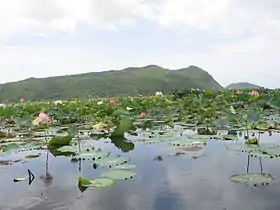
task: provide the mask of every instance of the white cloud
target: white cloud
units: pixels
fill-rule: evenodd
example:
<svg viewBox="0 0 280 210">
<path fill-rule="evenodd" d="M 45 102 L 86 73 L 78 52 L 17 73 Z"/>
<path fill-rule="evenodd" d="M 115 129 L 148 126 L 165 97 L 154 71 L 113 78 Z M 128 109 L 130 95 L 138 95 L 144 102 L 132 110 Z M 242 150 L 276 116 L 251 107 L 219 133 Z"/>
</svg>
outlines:
<svg viewBox="0 0 280 210">
<path fill-rule="evenodd" d="M 279 1 L 275 0 L 261 1 L 254 1 L 250 0 L 245 2 L 240 0 L 198 0 L 194 1 L 182 0 L 165 0 L 158 3 L 157 12 L 158 12 L 157 21 L 161 26 L 171 28 L 178 27 L 186 31 L 193 30 L 205 30 L 225 36 L 230 36 L 239 35 L 259 27 L 264 26 L 274 20 L 279 20 L 279 10 L 280 8 Z"/>
<path fill-rule="evenodd" d="M 49 35 L 48 35 L 44 33 L 37 33 L 33 34 L 30 34 L 36 37 L 45 38 L 46 39 L 50 38 Z"/>
<path fill-rule="evenodd" d="M 177 27 L 186 31 L 193 30 L 205 30 L 219 33 L 228 36 L 243 33 L 248 30 L 253 30 L 270 23 L 272 20 L 279 20 L 279 12 L 280 6 L 279 1 L 275 0 L 259 1 L 261 0 L 254 1 L 250 0 L 245 2 L 240 0 L 198 0 L 194 1 L 188 0 L 159 0 L 155 1 L 147 0 L 107 0 L 105 1 L 93 0 L 27 0 L 23 1 L 19 0 L 11 0 L 1 3 L 0 12 L 4 18 L 0 20 L 1 33 L 2 37 L 23 30 L 37 30 L 41 31 L 46 30 L 62 30 L 74 32 L 77 25 L 80 21 L 88 23 L 97 28 L 106 29 L 104 28 L 115 29 L 119 23 L 135 22 L 137 18 L 145 18 L 157 22 L 160 26 L 171 28 Z"/>
<path fill-rule="evenodd" d="M 134 17 L 144 17 L 149 15 L 149 7 L 143 3 L 143 0 L 107 0 L 105 1 L 93 0 L 27 0 L 23 1 L 19 0 L 9 0 L 1 3 L 0 12 L 2 15 L 2 20 L 0 20 L 0 26 L 1 30 L 0 34 L 0 38 L 7 37 L 7 36 L 20 31 L 25 31 L 29 32 L 38 30 L 41 31 L 60 30 L 67 31 L 74 33 L 76 26 L 80 21 L 88 23 L 95 27 L 103 29 L 115 29 L 117 23 L 126 23 L 131 22 Z"/>
<path fill-rule="evenodd" d="M 0 2 L 0 44 L 5 47 L 0 48 L 0 69 L 6 69 L 5 77 L 1 77 L 1 82 L 20 79 L 32 76 L 42 76 L 66 74 L 107 69 L 118 69 L 136 65 L 137 66 L 153 63 L 172 68 L 179 68 L 194 64 L 206 69 L 220 82 L 226 84 L 233 81 L 244 80 L 254 81 L 269 86 L 277 86 L 278 66 L 280 65 L 278 57 L 280 53 L 280 12 L 280 4 L 278 0 L 249 0 L 245 1 L 237 0 L 153 0 L 109 0 L 103 1 L 95 0 L 10 0 Z M 47 39 L 56 33 L 62 31 L 70 34 L 81 33 L 77 27 L 80 22 L 86 23 L 91 27 L 101 30 L 108 29 L 121 30 L 123 26 L 136 25 L 142 19 L 158 24 L 156 29 L 163 34 L 168 30 L 181 34 L 191 34 L 199 31 L 207 36 L 216 37 L 217 41 L 211 45 L 211 49 L 206 52 L 196 52 L 190 53 L 192 49 L 174 55 L 168 52 L 159 51 L 153 55 L 144 55 L 135 51 L 134 46 L 130 49 L 133 53 L 129 55 L 119 54 L 113 56 L 109 44 L 103 47 L 108 51 L 99 48 L 75 49 L 67 45 L 59 46 L 50 38 L 48 47 L 42 46 L 38 42 L 37 48 L 22 46 L 11 38 L 23 33 L 42 38 Z M 186 40 L 174 40 L 177 44 Z M 150 46 L 143 46 L 147 52 Z M 198 37 L 194 42 L 199 43 Z M 135 39 L 132 35 L 130 39 Z M 78 45 L 80 40 L 76 40 Z M 157 41 L 161 39 L 160 35 Z"/>
<path fill-rule="evenodd" d="M 199 53 L 178 54 L 166 60 L 167 65 L 176 68 L 183 66 L 194 64 L 203 68 L 215 77 L 222 85 L 226 85 L 232 82 L 245 81 L 251 82 L 271 88 L 279 87 L 278 81 L 280 77 L 280 73 L 278 69 L 279 64 L 280 44 L 278 40 L 280 33 L 274 33 L 249 38 L 236 42 L 217 45 L 214 49 L 209 52 Z"/>
</svg>

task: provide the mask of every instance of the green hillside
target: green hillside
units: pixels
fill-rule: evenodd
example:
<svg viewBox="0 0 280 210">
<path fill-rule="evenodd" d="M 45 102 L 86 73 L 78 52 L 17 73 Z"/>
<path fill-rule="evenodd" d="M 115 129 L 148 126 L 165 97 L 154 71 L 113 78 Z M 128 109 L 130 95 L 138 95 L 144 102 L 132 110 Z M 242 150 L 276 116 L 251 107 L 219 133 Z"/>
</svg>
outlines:
<svg viewBox="0 0 280 210">
<path fill-rule="evenodd" d="M 213 79 L 213 77 L 205 71 L 197 67 L 193 66 L 177 70 L 170 70 L 154 65 L 143 67 L 133 67 L 115 71 L 109 71 L 89 73 L 75 75 L 44 78 L 31 78 L 22 81 L 3 84 L 0 84 L 0 101 L 17 101 L 21 98 L 33 100 L 48 99 L 67 99 L 75 97 L 101 97 L 122 96 L 142 94 L 151 94 L 157 91 L 162 91 L 165 93 L 170 93 L 177 89 L 186 89 L 190 88 L 211 89 L 219 90 L 223 89 L 221 85 Z"/>
<path fill-rule="evenodd" d="M 259 89 L 263 88 L 263 87 L 253 84 L 246 82 L 240 82 L 238 83 L 233 83 L 225 87 L 227 89 Z"/>
</svg>

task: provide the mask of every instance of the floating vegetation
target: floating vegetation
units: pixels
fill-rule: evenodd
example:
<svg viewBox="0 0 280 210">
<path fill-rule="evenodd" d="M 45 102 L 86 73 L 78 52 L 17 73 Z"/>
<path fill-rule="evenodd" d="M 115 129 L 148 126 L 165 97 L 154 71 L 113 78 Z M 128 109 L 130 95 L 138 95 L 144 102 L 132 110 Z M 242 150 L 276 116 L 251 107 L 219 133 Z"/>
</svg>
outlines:
<svg viewBox="0 0 280 210">
<path fill-rule="evenodd" d="M 104 167 L 108 167 L 110 168 L 125 164 L 129 162 L 129 158 L 123 157 L 108 157 L 103 159 L 97 160 L 95 160 L 93 164 L 99 166 Z"/>
<path fill-rule="evenodd" d="M 77 160 L 81 159 L 86 160 L 95 160 L 93 161 L 108 157 L 110 153 L 106 151 L 91 151 L 93 152 L 81 153 L 77 155 L 72 157 L 72 160 Z"/>
<path fill-rule="evenodd" d="M 40 152 L 39 154 L 29 155 L 25 156 L 25 158 L 30 159 L 32 159 L 37 158 L 41 156 Z"/>
<path fill-rule="evenodd" d="M 119 165 L 114 167 L 114 169 L 115 169 L 130 170 L 136 168 L 136 166 L 131 164 L 125 164 L 123 165 Z"/>
<path fill-rule="evenodd" d="M 124 170 L 113 170 L 111 171 L 105 172 L 101 174 L 101 177 L 112 178 L 110 179 L 121 180 L 125 180 L 136 177 L 137 174 L 135 172 Z"/>
<path fill-rule="evenodd" d="M 280 158 L 280 144 L 271 144 L 261 140 L 262 132 L 270 132 L 268 138 L 276 131 L 280 130 L 279 110 L 280 106 L 279 95 L 278 91 L 260 90 L 259 96 L 254 96 L 244 90 L 244 94 L 237 94 L 232 91 L 203 91 L 191 90 L 178 94 L 156 97 L 152 96 L 146 97 L 122 97 L 111 99 L 73 99 L 58 105 L 47 102 L 28 102 L 15 104 L 0 108 L 1 125 L 0 130 L 0 166 L 8 171 L 14 169 L 10 165 L 27 161 L 29 162 L 21 167 L 28 167 L 31 163 L 46 157 L 45 171 L 44 175 L 38 174 L 45 183 L 51 183 L 53 176 L 48 170 L 49 151 L 53 155 L 51 163 L 57 161 L 56 156 L 67 156 L 62 159 L 71 160 L 71 164 L 76 164 L 79 171 L 78 185 L 80 189 L 92 187 L 99 188 L 112 186 L 116 181 L 134 178 L 138 175 L 132 171 L 137 165 L 130 164 L 131 157 L 135 157 L 133 152 L 130 157 L 130 152 L 139 146 L 143 160 L 156 164 L 154 161 L 170 160 L 175 161 L 180 159 L 184 161 L 201 162 L 192 160 L 206 156 L 206 151 L 209 144 L 225 144 L 227 150 L 244 153 L 250 157 L 265 158 Z M 230 177 L 232 181 L 252 186 L 265 185 L 273 183 L 273 178 L 270 174 L 258 173 L 253 174 L 247 173 Z M 84 168 L 92 170 L 92 175 L 99 177 L 91 180 L 84 177 Z M 24 181 L 31 177 L 20 176 L 12 179 L 16 182 Z M 163 153 L 159 152 L 156 148 L 167 149 Z M 42 155 L 46 150 L 47 156 Z M 166 161 L 159 165 L 164 166 Z M 93 168 L 88 167 L 92 164 Z M 262 163 L 260 163 L 262 172 Z"/>
<path fill-rule="evenodd" d="M 249 173 L 245 174 L 241 174 L 233 175 L 229 178 L 234 182 L 241 183 L 249 186 L 253 186 L 268 185 L 273 183 L 274 182 L 274 178 L 269 174 L 259 173 Z"/>
<path fill-rule="evenodd" d="M 87 188 L 90 187 L 95 187 L 100 188 L 107 187 L 113 185 L 114 181 L 112 179 L 106 178 L 89 179 L 83 178 L 84 177 L 79 177 L 78 180 L 78 185 L 80 185 Z"/>
<path fill-rule="evenodd" d="M 233 151 L 244 153 L 246 153 L 252 157 L 271 158 L 279 158 L 280 156 L 280 144 L 274 144 L 264 143 L 260 145 L 250 144 L 234 144 L 226 145 L 226 148 Z"/>
<path fill-rule="evenodd" d="M 180 147 L 189 146 L 201 145 L 205 145 L 205 141 L 201 140 L 196 140 L 191 139 L 187 140 L 183 140 L 173 141 L 169 143 L 172 144 L 174 146 Z"/>
<path fill-rule="evenodd" d="M 49 141 L 48 146 L 50 148 L 57 148 L 67 145 L 69 145 L 72 139 L 72 137 L 68 135 L 69 136 L 55 137 L 54 137 Z"/>
<path fill-rule="evenodd" d="M 198 151 L 203 149 L 203 147 L 195 145 L 194 146 L 190 146 L 180 147 L 178 149 L 186 151 Z"/>
</svg>

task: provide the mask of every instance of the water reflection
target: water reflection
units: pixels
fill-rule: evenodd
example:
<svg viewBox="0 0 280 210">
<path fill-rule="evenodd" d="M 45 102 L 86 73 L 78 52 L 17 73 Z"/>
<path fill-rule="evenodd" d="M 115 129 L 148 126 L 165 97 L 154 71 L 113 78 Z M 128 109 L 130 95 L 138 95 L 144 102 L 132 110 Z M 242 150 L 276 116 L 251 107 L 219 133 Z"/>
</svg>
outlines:
<svg viewBox="0 0 280 210">
<path fill-rule="evenodd" d="M 123 152 L 126 153 L 134 149 L 134 143 L 130 141 L 129 142 L 126 138 L 120 137 L 111 137 L 111 142 L 118 148 Z"/>
<path fill-rule="evenodd" d="M 43 182 L 35 182 L 28 188 L 18 185 L 8 186 L 6 182 L 1 182 L 0 198 L 0 210 L 4 203 L 4 199 L 1 195 L 4 191 L 10 193 L 17 192 L 17 198 L 27 199 L 35 192 L 37 196 L 43 192 L 47 199 L 33 207 L 25 208 L 30 210 L 77 209 L 90 210 L 94 209 L 103 210 L 168 210 L 172 209 L 181 210 L 234 210 L 238 209 L 255 210 L 272 210 L 280 209 L 279 202 L 280 189 L 278 185 L 270 185 L 265 187 L 251 188 L 231 182 L 228 178 L 237 171 L 243 171 L 248 174 L 256 171 L 261 174 L 265 172 L 273 175 L 276 180 L 280 180 L 279 160 L 273 159 L 252 158 L 248 155 L 231 153 L 226 150 L 220 141 L 208 140 L 206 150 L 206 156 L 198 159 L 193 159 L 183 155 L 177 157 L 165 155 L 164 148 L 171 146 L 167 143 L 162 143 L 150 145 L 146 145 L 139 142 L 134 143 L 123 139 L 112 139 L 112 145 L 103 143 L 118 155 L 121 151 L 130 153 L 125 155 L 131 157 L 132 163 L 136 165 L 137 177 L 131 180 L 118 182 L 111 187 L 101 189 L 95 188 L 81 189 L 77 184 L 77 179 L 81 174 L 88 178 L 98 177 L 101 169 L 93 170 L 91 161 L 70 162 L 68 157 L 52 157 L 48 152 L 45 159 L 41 159 L 45 164 L 45 172 L 42 178 Z M 35 174 L 41 168 L 42 162 L 36 160 L 30 164 L 35 170 Z M 160 154 L 165 161 L 154 161 L 153 158 Z M 51 162 L 51 174 L 49 168 L 49 162 Z M 20 170 L 17 168 L 12 168 L 11 171 Z M 264 135 L 263 142 L 268 141 Z M 1 176 L 2 180 L 10 180 L 5 178 Z M 115 147 L 120 149 L 117 153 Z M 254 159 L 258 164 L 253 164 Z M 99 144 L 102 148 L 102 140 Z"/>
<path fill-rule="evenodd" d="M 46 154 L 45 169 L 45 174 L 41 176 L 40 177 L 40 178 L 43 182 L 45 185 L 46 186 L 50 186 L 53 182 L 53 176 L 52 176 L 50 172 L 49 174 L 49 155 L 50 151 L 49 150 L 45 152 L 48 154 Z"/>
<path fill-rule="evenodd" d="M 250 161 L 251 157 L 249 154 L 247 158 L 247 163 L 246 172 L 249 173 Z M 259 159 L 260 171 L 260 173 L 263 173 L 263 167 L 262 158 L 261 157 L 257 158 Z"/>
</svg>

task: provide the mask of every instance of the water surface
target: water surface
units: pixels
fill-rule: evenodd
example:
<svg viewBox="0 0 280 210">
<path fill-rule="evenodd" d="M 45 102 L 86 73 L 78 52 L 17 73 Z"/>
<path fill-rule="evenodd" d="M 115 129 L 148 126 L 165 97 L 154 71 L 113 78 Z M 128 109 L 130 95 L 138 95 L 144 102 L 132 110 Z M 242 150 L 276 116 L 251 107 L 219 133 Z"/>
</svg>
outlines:
<svg viewBox="0 0 280 210">
<path fill-rule="evenodd" d="M 265 186 L 249 187 L 245 185 L 232 182 L 229 177 L 234 174 L 242 174 L 247 172 L 248 157 L 246 153 L 238 153 L 229 151 L 224 147 L 231 141 L 221 141 L 209 139 L 203 157 L 193 158 L 187 155 L 173 156 L 168 156 L 166 152 L 170 147 L 169 142 L 150 144 L 134 141 L 134 149 L 125 153 L 106 140 L 92 141 L 93 144 L 112 152 L 112 154 L 130 157 L 131 163 L 137 166 L 133 171 L 137 172 L 137 177 L 128 180 L 118 181 L 112 186 L 105 188 L 89 188 L 82 193 L 77 186 L 77 177 L 82 176 L 88 178 L 97 178 L 104 168 L 93 169 L 91 161 L 83 161 L 81 165 L 81 171 L 79 171 L 79 163 L 70 161 L 69 157 L 55 157 L 46 151 L 38 151 L 42 153 L 40 158 L 30 160 L 26 163 L 16 163 L 11 166 L 0 166 L 0 209 L 6 210 L 71 210 L 144 210 L 234 210 L 238 209 L 251 210 L 280 210 L 279 198 L 280 194 L 280 181 L 279 159 L 270 159 L 250 158 L 250 172 L 263 173 L 271 174 L 275 179 L 275 184 Z M 31 170 L 36 176 L 30 186 L 27 181 L 14 183 L 12 178 L 27 174 L 27 169 Z M 270 138 L 266 133 L 262 137 L 263 142 L 277 142 L 280 138 L 279 134 L 274 133 Z M 160 162 L 153 159 L 159 155 L 163 158 Z M 46 156 L 49 156 L 47 168 L 48 174 L 46 175 Z M 18 157 L 25 156 L 22 152 Z"/>
</svg>

